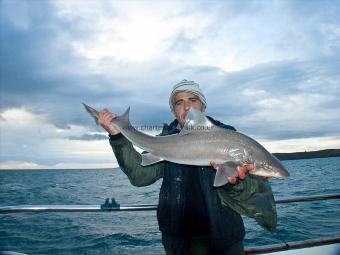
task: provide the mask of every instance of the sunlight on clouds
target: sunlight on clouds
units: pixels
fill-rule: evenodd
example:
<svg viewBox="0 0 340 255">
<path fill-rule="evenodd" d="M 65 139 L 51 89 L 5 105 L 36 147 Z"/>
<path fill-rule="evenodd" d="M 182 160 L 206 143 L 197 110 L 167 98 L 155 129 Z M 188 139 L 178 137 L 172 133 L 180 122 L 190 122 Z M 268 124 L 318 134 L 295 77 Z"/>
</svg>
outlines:
<svg viewBox="0 0 340 255">
<path fill-rule="evenodd" d="M 172 46 L 178 38 L 178 34 L 182 34 L 189 39 L 195 39 L 203 34 L 207 26 L 211 21 L 210 17 L 199 12 L 182 14 L 191 3 L 167 2 L 148 2 L 147 6 L 144 2 L 133 1 L 117 2 L 91 2 L 92 10 L 88 7 L 84 7 L 83 1 L 58 1 L 56 4 L 59 16 L 72 20 L 77 18 L 82 17 L 79 22 L 84 22 L 83 27 L 89 31 L 88 36 L 80 38 L 72 38 L 71 44 L 76 54 L 94 60 L 111 58 L 117 61 L 142 62 L 165 58 L 171 59 L 175 61 L 183 60 L 181 56 L 184 52 L 179 53 L 173 52 Z M 91 18 L 95 15 L 96 19 Z M 111 10 L 112 15 L 109 14 Z"/>
<path fill-rule="evenodd" d="M 31 112 L 24 108 L 14 108 L 3 111 L 0 115 L 1 127 L 3 130 L 3 134 L 16 130 L 18 138 L 21 131 L 24 137 L 27 133 L 34 134 L 38 134 L 37 139 L 40 135 L 41 138 L 49 136 L 55 135 L 60 138 L 80 134 L 87 133 L 88 129 L 82 126 L 78 125 L 68 125 L 67 129 L 58 128 L 53 125 L 48 120 L 44 115 L 38 114 Z"/>
<path fill-rule="evenodd" d="M 0 169 L 12 169 L 10 170 L 17 169 L 23 170 L 44 169 L 89 169 L 108 168 L 113 168 L 118 167 L 118 163 L 66 163 L 68 162 L 48 165 L 33 163 L 34 162 L 13 161 L 10 161 L 6 162 L 0 163 Z"/>
<path fill-rule="evenodd" d="M 247 12 L 236 13 L 234 19 L 229 19 L 234 13 L 228 9 L 231 4 L 222 5 L 214 2 L 215 8 L 209 8 L 209 14 L 204 5 L 197 5 L 193 2 L 150 2 L 146 4 L 142 1 L 91 1 L 89 5 L 84 5 L 82 1 L 56 1 L 55 5 L 59 16 L 75 22 L 75 27 L 87 33 L 81 37 L 70 37 L 70 44 L 75 54 L 93 61 L 104 59 L 122 62 L 145 62 L 158 60 L 162 61 L 166 60 L 175 64 L 196 65 L 209 65 L 218 67 L 228 71 L 241 69 L 252 65 L 259 60 L 263 62 L 273 59 L 277 54 L 268 45 L 258 44 L 254 45 L 252 41 L 257 38 L 257 32 L 270 34 L 274 31 L 258 30 L 258 23 L 249 22 Z M 240 28 L 249 33 L 239 33 Z M 275 37 L 269 44 L 275 44 Z M 219 19 L 225 15 L 223 22 Z M 268 50 L 270 54 L 265 54 Z"/>
<path fill-rule="evenodd" d="M 86 161 L 88 159 L 99 161 L 104 160 L 108 162 L 113 161 L 114 156 L 111 148 L 107 140 L 101 140 L 87 141 L 89 140 L 82 141 L 78 140 L 58 139 L 50 139 L 46 145 L 46 148 L 50 148 L 50 152 L 61 156 L 65 159 L 74 159 L 75 161 L 82 160 Z"/>
<path fill-rule="evenodd" d="M 162 30 L 160 16 L 157 16 L 157 12 L 152 14 L 148 9 L 142 9 L 137 1 L 130 5 L 128 2 L 117 2 L 117 5 L 112 2 L 106 2 L 106 5 L 101 2 L 91 2 L 93 10 L 90 9 L 80 1 L 72 1 L 72 4 L 67 1 L 60 1 L 57 5 L 59 13 L 62 17 L 75 18 L 82 15 L 83 20 L 87 20 L 89 15 L 95 15 L 97 19 L 90 19 L 91 21 L 86 24 L 90 31 L 95 31 L 92 35 L 90 32 L 88 38 L 73 38 L 71 44 L 76 54 L 80 55 L 93 60 L 105 58 L 112 58 L 119 61 L 136 61 L 136 62 L 148 60 L 155 56 L 161 44 L 162 38 L 161 39 Z M 112 12 L 112 16 L 104 14 L 104 8 L 109 8 Z M 73 12 L 76 8 L 77 12 Z"/>
<path fill-rule="evenodd" d="M 290 152 L 296 152 L 313 151 L 327 149 L 340 149 L 340 137 L 314 137 L 312 138 L 295 139 L 277 140 L 273 141 L 269 140 L 261 140 L 261 142 L 270 152 L 274 153 L 285 152 L 285 153 Z"/>
<path fill-rule="evenodd" d="M 118 61 L 125 61 L 140 62 L 148 60 L 153 57 L 155 57 L 161 43 L 161 38 L 157 37 L 159 28 L 156 24 L 159 22 L 150 18 L 146 17 L 141 20 L 131 20 L 123 24 L 120 22 L 112 23 L 112 31 L 102 31 L 94 41 L 74 41 L 72 45 L 76 53 L 87 58 L 95 60 L 105 58 L 112 58 Z"/>
<path fill-rule="evenodd" d="M 59 163 L 52 166 L 50 166 L 50 168 L 57 169 L 90 169 L 107 168 L 114 168 L 118 167 L 118 164 L 116 163 Z"/>
<path fill-rule="evenodd" d="M 22 169 L 62 168 L 73 168 L 75 165 L 70 164 L 71 161 L 80 166 L 89 163 L 90 165 L 101 167 L 115 164 L 115 160 L 112 151 L 107 140 L 83 141 L 67 139 L 71 136 L 80 136 L 84 134 L 90 134 L 88 135 L 98 134 L 98 132 L 91 132 L 85 127 L 78 125 L 71 125 L 66 129 L 57 128 L 53 125 L 42 115 L 33 113 L 23 108 L 7 109 L 1 113 L 1 129 L 0 136 L 1 140 L 0 147 L 0 168 L 5 169 L 11 168 Z M 32 161 L 22 161 L 23 158 L 31 158 Z M 51 162 L 47 164 L 41 162 Z M 15 139 L 15 144 L 12 143 Z"/>
<path fill-rule="evenodd" d="M 4 36 L 1 42 L 4 47 L 2 58 L 5 64 L 1 69 L 3 84 L 1 107 L 8 110 L 0 111 L 0 161 L 26 168 L 71 166 L 72 162 L 76 164 L 115 164 L 115 160 L 108 142 L 100 127 L 96 127 L 79 105 L 75 107 L 75 101 L 82 99 L 122 112 L 125 105 L 132 105 L 131 121 L 162 123 L 174 117 L 169 113 L 167 102 L 172 85 L 183 78 L 197 80 L 207 94 L 209 110 L 213 116 L 259 138 L 278 139 L 277 142 L 266 140 L 272 151 L 302 151 L 327 147 L 339 147 L 339 68 L 339 4 L 327 5 L 318 2 L 280 1 L 251 1 L 241 4 L 237 1 L 143 1 L 89 0 L 11 1 L 0 1 Z"/>
<path fill-rule="evenodd" d="M 45 166 L 37 164 L 32 162 L 14 161 L 9 161 L 5 162 L 1 162 L 0 165 L 0 169 L 44 169 L 45 167 Z M 48 168 L 47 166 L 46 169 Z"/>
<path fill-rule="evenodd" d="M 30 112 L 24 108 L 13 108 L 11 109 L 5 110 L 5 111 L 1 113 L 2 120 L 3 120 L 9 123 L 14 123 L 17 125 L 21 125 L 33 123 L 45 123 L 46 119 L 41 115 L 34 114 Z"/>
</svg>

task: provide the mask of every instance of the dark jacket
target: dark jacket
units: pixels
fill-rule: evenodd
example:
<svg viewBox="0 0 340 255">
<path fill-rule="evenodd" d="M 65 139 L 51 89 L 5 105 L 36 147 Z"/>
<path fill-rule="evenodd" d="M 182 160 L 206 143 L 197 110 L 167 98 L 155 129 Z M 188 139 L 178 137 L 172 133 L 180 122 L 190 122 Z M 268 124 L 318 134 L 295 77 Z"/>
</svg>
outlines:
<svg viewBox="0 0 340 255">
<path fill-rule="evenodd" d="M 183 165 L 165 161 L 145 167 L 141 166 L 141 157 L 128 140 L 120 134 L 111 137 L 110 142 L 120 167 L 127 175 L 131 183 L 135 186 L 148 186 L 163 177 L 163 181 L 159 197 L 159 204 L 157 214 L 160 230 L 169 235 L 186 235 L 195 233 L 188 233 L 187 224 L 188 217 L 186 217 L 188 203 L 195 203 L 198 201 L 200 210 L 197 213 L 202 215 L 201 219 L 207 219 L 202 228 L 196 229 L 203 234 L 206 230 L 217 246 L 224 243 L 231 244 L 238 241 L 243 238 L 245 233 L 243 223 L 240 214 L 247 215 L 253 217 L 263 226 L 270 229 L 276 228 L 276 211 L 273 196 L 268 182 L 263 179 L 248 175 L 244 180 L 238 180 L 235 185 L 228 184 L 219 188 L 214 188 L 213 183 L 215 175 L 215 171 L 209 166 L 203 167 Z M 169 125 L 164 125 L 161 135 L 167 135 L 178 133 L 177 124 L 177 119 Z M 236 130 L 233 127 L 225 125 L 219 122 L 209 118 L 214 124 L 224 128 Z M 193 175 L 196 181 L 192 184 Z M 192 186 L 195 192 L 191 191 Z"/>
<path fill-rule="evenodd" d="M 184 165 L 168 162 L 164 165 L 163 180 L 159 197 L 159 204 L 157 214 L 160 230 L 168 235 L 187 236 L 209 235 L 210 241 L 215 248 L 223 249 L 222 245 L 228 246 L 244 238 L 245 232 L 243 222 L 241 216 L 229 207 L 223 207 L 216 188 L 212 187 L 216 171 L 209 166 L 203 167 Z M 169 126 L 165 125 L 161 135 L 169 135 L 180 132 L 177 128 L 178 123 L 176 119 Z M 235 130 L 233 127 L 225 125 L 219 122 L 209 118 L 214 124 L 224 128 Z"/>
</svg>

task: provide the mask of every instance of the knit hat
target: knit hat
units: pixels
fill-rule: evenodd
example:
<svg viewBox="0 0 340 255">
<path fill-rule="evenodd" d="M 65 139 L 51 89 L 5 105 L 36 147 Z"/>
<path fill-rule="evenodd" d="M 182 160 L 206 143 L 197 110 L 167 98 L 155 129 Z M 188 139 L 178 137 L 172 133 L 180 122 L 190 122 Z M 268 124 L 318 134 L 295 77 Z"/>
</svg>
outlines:
<svg viewBox="0 0 340 255">
<path fill-rule="evenodd" d="M 200 100 L 205 107 L 207 106 L 206 99 L 203 93 L 199 87 L 199 84 L 193 81 L 189 81 L 184 79 L 173 87 L 173 89 L 169 99 L 169 104 L 172 111 L 175 109 L 173 107 L 174 103 L 175 95 L 180 92 L 187 92 L 195 95 L 199 97 Z"/>
</svg>

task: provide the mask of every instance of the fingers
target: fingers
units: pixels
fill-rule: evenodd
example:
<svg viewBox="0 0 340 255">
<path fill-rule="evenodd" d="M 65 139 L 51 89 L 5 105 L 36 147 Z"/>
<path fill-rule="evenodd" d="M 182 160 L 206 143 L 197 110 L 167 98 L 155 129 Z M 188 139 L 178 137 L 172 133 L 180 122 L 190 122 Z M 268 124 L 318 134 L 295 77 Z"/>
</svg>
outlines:
<svg viewBox="0 0 340 255">
<path fill-rule="evenodd" d="M 238 166 L 237 169 L 238 176 L 240 179 L 244 179 L 246 175 L 247 170 L 246 167 L 244 167 Z"/>
<path fill-rule="evenodd" d="M 117 115 L 112 113 L 105 108 L 106 109 L 102 109 L 99 113 L 98 121 L 100 125 L 101 124 L 106 126 L 110 125 L 111 122 L 116 118 L 117 118 Z"/>
<path fill-rule="evenodd" d="M 248 172 L 249 171 L 250 171 L 254 169 L 254 164 L 248 164 L 244 166 Z"/>
<path fill-rule="evenodd" d="M 214 170 L 218 170 L 218 166 L 216 162 L 212 160 L 211 162 L 210 160 L 210 163 L 211 165 Z"/>
<path fill-rule="evenodd" d="M 247 171 L 248 173 L 248 168 L 246 166 L 240 167 L 242 166 L 238 166 L 237 169 L 237 176 L 235 177 L 228 177 L 228 183 L 235 184 L 237 180 L 237 178 L 241 179 L 241 180 L 245 179 L 246 175 Z"/>
<path fill-rule="evenodd" d="M 246 177 L 246 173 L 254 169 L 254 165 L 252 164 L 248 164 L 243 166 L 238 166 L 237 168 L 238 176 L 240 179 L 244 179 Z"/>
<path fill-rule="evenodd" d="M 117 118 L 118 117 L 116 114 L 112 113 L 108 110 L 105 108 L 100 111 L 98 115 L 98 124 L 100 124 L 109 134 L 114 135 L 119 133 L 119 130 L 111 124 L 113 120 Z"/>
<path fill-rule="evenodd" d="M 233 184 L 235 184 L 237 180 L 236 177 L 228 177 L 228 183 Z"/>
<path fill-rule="evenodd" d="M 213 159 L 211 162 L 210 160 L 210 163 L 212 167 L 214 170 L 218 170 L 219 166 L 217 164 Z M 235 184 L 236 182 L 236 177 L 228 177 L 228 183 Z"/>
<path fill-rule="evenodd" d="M 235 184 L 237 182 L 237 178 L 241 179 L 241 180 L 245 179 L 246 175 L 247 170 L 248 171 L 246 167 L 237 166 L 237 176 L 235 177 L 228 177 L 228 183 L 233 184 Z"/>
<path fill-rule="evenodd" d="M 105 108 L 103 109 L 99 112 L 99 117 L 102 118 L 106 118 L 111 114 L 113 113 L 110 112 Z"/>
<path fill-rule="evenodd" d="M 241 166 L 237 166 L 237 176 L 233 177 L 228 177 L 228 183 L 233 184 L 235 184 L 237 180 L 237 178 L 241 179 L 241 180 L 245 179 L 247 172 L 248 172 L 254 169 L 254 165 L 252 164 L 246 164 L 248 165 Z M 219 166 L 217 164 L 213 159 L 210 163 L 211 167 L 215 170 L 218 170 Z"/>
</svg>

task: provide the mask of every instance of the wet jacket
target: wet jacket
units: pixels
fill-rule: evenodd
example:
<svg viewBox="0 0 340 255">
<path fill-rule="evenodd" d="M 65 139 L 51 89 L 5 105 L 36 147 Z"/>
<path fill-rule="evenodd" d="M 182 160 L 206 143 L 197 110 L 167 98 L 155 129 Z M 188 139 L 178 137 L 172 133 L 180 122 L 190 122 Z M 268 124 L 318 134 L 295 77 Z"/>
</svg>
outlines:
<svg viewBox="0 0 340 255">
<path fill-rule="evenodd" d="M 214 243 L 215 240 L 217 245 L 224 243 L 232 244 L 244 238 L 244 227 L 240 214 L 246 215 L 254 218 L 264 227 L 270 230 L 274 229 L 276 225 L 276 210 L 273 195 L 270 186 L 267 181 L 262 178 L 249 175 L 243 180 L 238 180 L 236 184 L 228 184 L 218 188 L 213 187 L 215 172 L 210 166 L 203 167 L 178 164 L 166 161 L 161 162 L 148 166 L 141 166 L 141 156 L 133 147 L 131 143 L 123 135 L 120 134 L 110 137 L 110 143 L 119 165 L 134 186 L 146 186 L 151 184 L 163 177 L 159 198 L 159 203 L 157 214 L 160 230 L 169 235 L 194 235 L 189 231 L 198 231 L 198 234 L 208 233 Z M 178 133 L 178 123 L 176 119 L 169 125 L 164 125 L 161 136 Z M 203 223 L 193 224 L 187 229 L 188 222 L 192 217 L 190 216 L 199 214 L 197 220 L 202 219 L 208 219 Z M 209 117 L 214 124 L 224 128 L 236 130 L 232 127 L 221 123 Z M 189 210 L 193 210 L 197 203 L 199 210 L 186 217 Z M 195 228 L 195 225 L 204 227 L 199 227 Z"/>
</svg>

